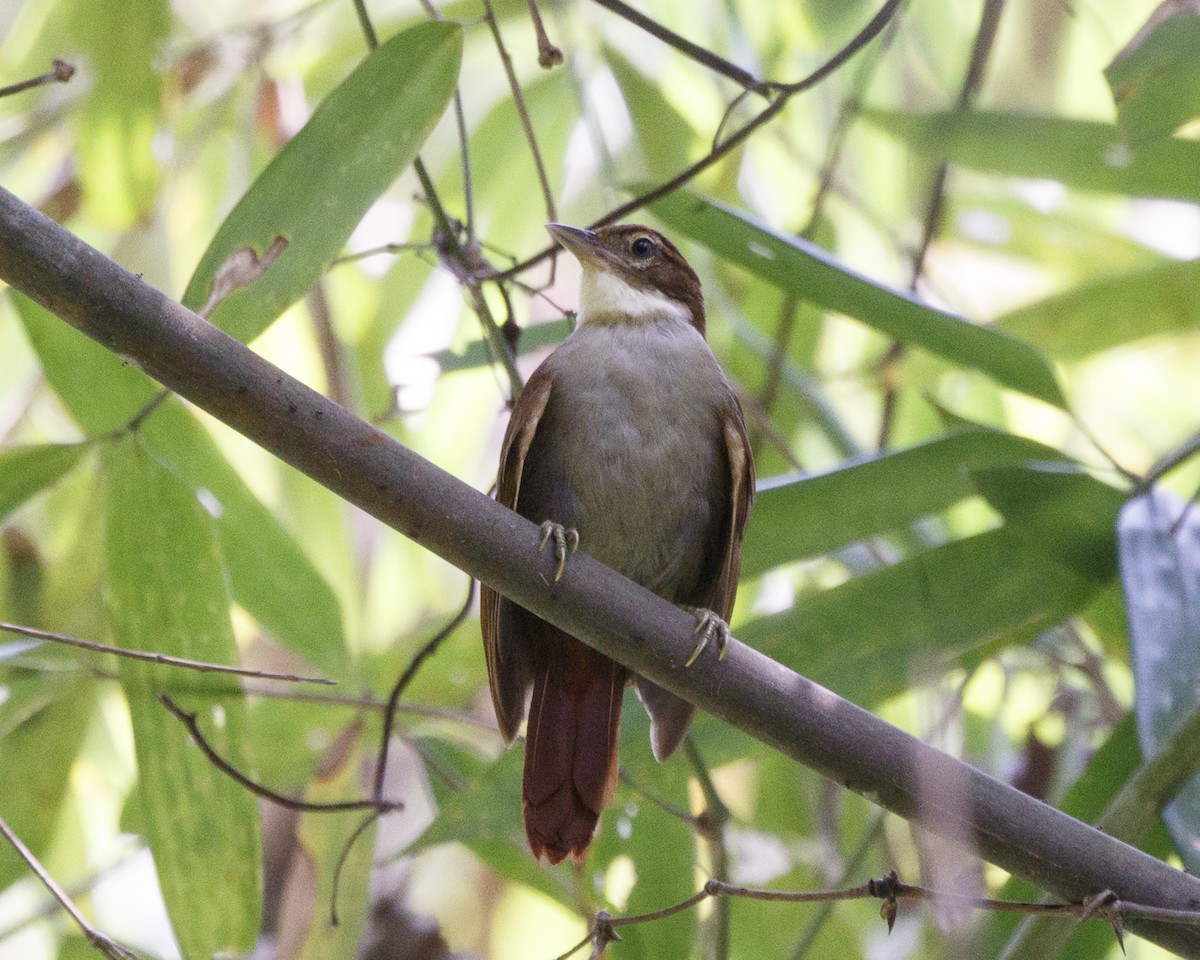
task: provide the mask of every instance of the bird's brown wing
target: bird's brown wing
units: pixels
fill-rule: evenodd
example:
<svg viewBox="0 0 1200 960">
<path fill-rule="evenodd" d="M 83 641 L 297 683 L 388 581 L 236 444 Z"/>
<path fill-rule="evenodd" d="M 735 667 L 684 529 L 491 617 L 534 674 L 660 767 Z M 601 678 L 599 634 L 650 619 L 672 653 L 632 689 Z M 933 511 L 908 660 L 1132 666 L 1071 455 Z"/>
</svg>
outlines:
<svg viewBox="0 0 1200 960">
<path fill-rule="evenodd" d="M 532 677 L 527 651 L 513 642 L 516 633 L 511 624 L 516 611 L 514 605 L 486 584 L 481 584 L 480 617 L 491 693 L 500 731 L 506 742 L 512 742 L 524 717 L 526 696 Z M 550 399 L 553 382 L 551 375 L 539 368 L 524 387 L 514 407 L 502 445 L 496 495 L 497 501 L 515 511 L 518 502 L 525 459 Z"/>
<path fill-rule="evenodd" d="M 716 576 L 701 589 L 699 603 L 727 621 L 732 611 L 740 575 L 742 542 L 754 498 L 755 476 L 751 450 L 740 405 L 735 395 L 730 391 L 729 402 L 723 419 L 722 430 L 729 475 L 728 504 L 716 550 L 720 553 Z M 660 762 L 668 758 L 685 736 L 695 710 L 692 704 L 643 677 L 637 677 L 636 684 L 638 695 L 652 719 L 651 739 L 654 755 Z"/>
<path fill-rule="evenodd" d="M 727 621 L 733 610 L 739 580 L 742 556 L 742 543 L 754 499 L 755 487 L 755 474 L 751 449 L 740 404 L 731 390 L 730 401 L 723 423 L 723 432 L 730 474 L 729 509 L 725 527 L 724 558 L 707 607 Z"/>
</svg>

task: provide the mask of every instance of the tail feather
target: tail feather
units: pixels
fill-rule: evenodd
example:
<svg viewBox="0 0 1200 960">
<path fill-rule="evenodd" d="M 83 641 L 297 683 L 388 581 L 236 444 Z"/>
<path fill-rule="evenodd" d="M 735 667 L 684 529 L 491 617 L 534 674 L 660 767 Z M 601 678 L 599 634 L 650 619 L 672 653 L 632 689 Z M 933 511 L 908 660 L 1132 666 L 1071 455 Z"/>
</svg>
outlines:
<svg viewBox="0 0 1200 960">
<path fill-rule="evenodd" d="M 544 856 L 554 865 L 568 857 L 580 861 L 594 832 L 600 815 L 611 799 L 617 775 L 617 747 L 622 694 L 626 677 L 624 668 L 564 634 L 557 638 L 536 670 L 527 730 L 523 786 L 524 816 L 528 840 L 535 856 Z"/>
</svg>

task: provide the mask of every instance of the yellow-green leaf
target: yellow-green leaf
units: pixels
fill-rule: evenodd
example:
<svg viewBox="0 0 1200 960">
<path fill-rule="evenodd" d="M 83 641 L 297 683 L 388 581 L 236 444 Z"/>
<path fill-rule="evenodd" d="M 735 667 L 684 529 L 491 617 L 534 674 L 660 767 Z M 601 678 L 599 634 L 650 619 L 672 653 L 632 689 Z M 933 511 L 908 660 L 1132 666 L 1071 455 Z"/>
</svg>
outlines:
<svg viewBox="0 0 1200 960">
<path fill-rule="evenodd" d="M 422 24 L 400 33 L 374 51 L 320 104 L 302 130 L 288 142 L 252 185 L 220 227 L 188 285 L 182 302 L 197 310 L 207 301 L 213 276 L 231 254 L 247 246 L 261 254 L 281 235 L 288 241 L 286 249 L 260 279 L 231 293 L 215 310 L 212 321 L 240 340 L 251 340 L 309 288 L 341 248 L 368 208 L 409 164 L 447 106 L 459 74 L 462 44 L 461 28 L 446 21 Z"/>
<path fill-rule="evenodd" d="M 244 703 L 238 687 L 226 677 L 188 673 L 158 665 L 122 660 L 119 672 L 129 706 L 137 755 L 143 820 L 165 902 L 184 960 L 206 960 L 219 953 L 245 954 L 253 947 L 258 931 L 261 899 L 261 837 L 255 797 L 211 764 L 156 698 L 165 691 L 196 716 L 209 741 L 233 766 L 244 768 Z M 210 519 L 191 490 L 132 439 L 111 446 L 105 453 L 108 591 L 113 638 L 118 645 L 222 664 L 237 663 L 224 568 Z"/>
</svg>

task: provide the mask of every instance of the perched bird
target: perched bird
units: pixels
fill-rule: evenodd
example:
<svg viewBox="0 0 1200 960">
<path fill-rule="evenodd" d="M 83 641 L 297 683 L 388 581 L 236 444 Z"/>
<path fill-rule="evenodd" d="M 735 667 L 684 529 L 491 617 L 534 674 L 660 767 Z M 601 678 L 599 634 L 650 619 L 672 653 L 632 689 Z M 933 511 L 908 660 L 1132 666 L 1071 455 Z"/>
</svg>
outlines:
<svg viewBox="0 0 1200 960">
<path fill-rule="evenodd" d="M 551 223 L 547 229 L 583 266 L 576 330 L 536 369 L 518 398 L 502 445 L 496 499 L 542 526 L 542 547 L 553 541 L 558 575 L 575 546 L 666 599 L 696 612 L 701 643 L 715 634 L 723 652 L 739 577 L 742 540 L 754 494 L 754 468 L 739 402 L 705 340 L 705 315 L 699 278 L 674 245 L 660 233 L 640 225 L 618 225 L 589 230 Z M 652 751 L 658 760 L 665 760 L 684 738 L 694 706 L 625 668 L 484 586 L 481 601 L 481 620 L 492 697 L 502 735 L 510 743 L 517 735 L 530 690 L 522 792 L 526 832 L 533 854 L 556 864 L 568 857 L 580 862 L 615 787 L 622 689 L 632 680 L 651 718 Z"/>
</svg>

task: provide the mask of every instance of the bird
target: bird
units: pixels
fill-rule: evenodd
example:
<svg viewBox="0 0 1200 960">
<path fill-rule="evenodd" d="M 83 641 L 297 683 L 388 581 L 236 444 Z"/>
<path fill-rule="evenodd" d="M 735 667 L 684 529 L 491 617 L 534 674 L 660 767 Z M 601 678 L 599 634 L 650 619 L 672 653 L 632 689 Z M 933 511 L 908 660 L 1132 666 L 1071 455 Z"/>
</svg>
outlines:
<svg viewBox="0 0 1200 960">
<path fill-rule="evenodd" d="M 556 580 L 576 547 L 697 617 L 698 640 L 691 664 L 713 636 L 723 657 L 740 573 L 742 541 L 754 497 L 754 466 L 740 402 L 706 341 L 706 316 L 699 277 L 674 244 L 659 232 L 638 224 L 610 225 L 591 230 L 552 222 L 546 229 L 582 266 L 580 297 L 574 330 L 536 369 L 517 398 L 502 442 L 496 489 L 497 500 L 541 526 L 540 549 L 553 544 Z M 481 622 L 491 694 L 500 732 L 510 745 L 527 715 L 522 797 L 526 836 L 535 859 L 581 863 L 616 785 L 619 722 L 624 688 L 631 682 L 650 716 L 652 753 L 664 762 L 684 738 L 694 713 L 693 705 L 631 671 L 483 585 L 481 589 Z"/>
</svg>

